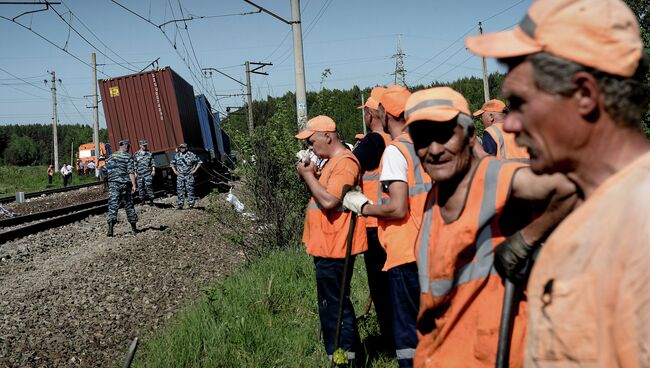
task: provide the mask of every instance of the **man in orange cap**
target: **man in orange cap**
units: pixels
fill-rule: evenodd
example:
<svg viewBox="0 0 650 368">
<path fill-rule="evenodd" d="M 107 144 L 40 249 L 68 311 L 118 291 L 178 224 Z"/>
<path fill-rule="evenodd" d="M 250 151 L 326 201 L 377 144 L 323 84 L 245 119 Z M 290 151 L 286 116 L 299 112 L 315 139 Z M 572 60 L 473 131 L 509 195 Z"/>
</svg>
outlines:
<svg viewBox="0 0 650 368">
<path fill-rule="evenodd" d="M 364 122 L 370 132 L 364 137 L 353 151 L 360 163 L 363 174 L 362 179 L 362 191 L 369 199 L 378 200 L 380 193 L 379 177 L 381 173 L 380 160 L 385 149 L 390 143 L 392 139 L 390 135 L 384 131 L 383 124 L 378 115 L 379 101 L 386 88 L 377 86 L 372 89 L 370 96 L 362 106 L 364 115 Z M 382 270 L 386 260 L 386 254 L 378 239 L 377 219 L 369 216 L 366 220 L 366 229 L 368 249 L 364 254 L 364 259 L 367 273 L 369 289 L 380 329 L 382 350 L 394 351 L 392 324 L 392 310 L 388 284 L 388 274 Z"/>
<path fill-rule="evenodd" d="M 474 127 L 467 102 L 463 96 L 449 87 L 437 87 L 416 92 L 409 97 L 406 106 L 406 125 L 422 165 L 435 184 L 426 201 L 422 223 L 416 242 L 416 254 L 421 292 L 417 326 L 420 337 L 415 356 L 415 367 L 495 367 L 499 325 L 505 286 L 495 270 L 495 249 L 509 248 L 505 255 L 507 259 L 515 259 L 522 247 L 525 251 L 540 242 L 571 208 L 571 196 L 574 186 L 561 175 L 537 177 L 524 163 L 500 160 L 490 155 L 479 160 L 472 149 L 475 142 Z M 522 367 L 527 310 L 524 300 L 513 308 L 516 312 L 512 332 L 512 352 L 509 358 L 510 367 Z M 521 203 L 550 203 L 547 211 L 531 222 L 531 214 L 512 204 Z M 521 265 L 505 265 L 518 271 Z"/>
<path fill-rule="evenodd" d="M 510 111 L 504 123 L 504 129 L 515 133 L 519 143 L 527 147 L 531 156 L 531 169 L 539 173 L 561 172 L 577 186 L 582 205 L 561 223 L 545 244 L 535 262 L 528 285 L 530 318 L 525 361 L 527 366 L 553 367 L 580 366 L 609 367 L 650 367 L 650 218 L 650 144 L 640 129 L 639 121 L 647 110 L 649 92 L 642 82 L 648 66 L 635 16 L 621 0 L 555 0 L 534 2 L 518 26 L 509 31 L 468 38 L 465 45 L 475 54 L 498 58 L 510 68 L 504 82 L 503 95 L 510 100 Z"/>
<path fill-rule="evenodd" d="M 515 140 L 515 135 L 509 132 L 505 132 L 502 125 L 506 115 L 506 105 L 501 101 L 497 99 L 493 99 L 486 102 L 480 109 L 473 113 L 474 116 L 479 116 L 485 127 L 482 143 L 482 148 L 486 153 L 501 159 L 515 159 L 527 162 L 529 158 L 526 148 L 518 145 Z"/>
<path fill-rule="evenodd" d="M 380 163 L 381 171 L 380 181 L 383 189 L 380 198 L 374 199 L 372 204 L 363 194 L 356 192 L 349 192 L 344 199 L 344 205 L 359 214 L 378 218 L 379 240 L 387 255 L 383 270 L 388 272 L 393 314 L 392 323 L 396 355 L 400 367 L 412 367 L 415 350 L 417 344 L 416 323 L 419 301 L 419 290 L 417 267 L 415 263 L 414 242 L 421 223 L 422 212 L 427 193 L 431 187 L 431 180 L 423 170 L 417 157 L 410 136 L 402 131 L 405 123 L 404 108 L 410 92 L 403 87 L 391 86 L 380 98 L 379 110 L 384 119 L 384 127 L 390 132 L 394 139 L 384 152 Z"/>
<path fill-rule="evenodd" d="M 347 352 L 348 359 L 354 363 L 355 359 L 363 360 L 361 346 L 356 324 L 353 306 L 349 298 L 351 273 L 347 274 L 342 284 L 348 234 L 351 224 L 352 213 L 343 211 L 341 201 L 347 188 L 357 185 L 360 181 L 360 167 L 357 159 L 343 144 L 337 135 L 335 122 L 327 116 L 321 115 L 308 120 L 306 129 L 295 136 L 298 140 L 306 140 L 318 157 L 328 160 L 317 177 L 315 164 L 309 160 L 307 164 L 302 161 L 297 164 L 298 173 L 307 185 L 311 194 L 311 199 L 308 203 L 302 240 L 307 248 L 307 253 L 313 256 L 316 270 L 316 274 L 319 314 L 326 352 L 332 360 L 335 346 L 338 346 Z M 354 256 L 366 250 L 365 224 L 358 220 L 352 234 L 351 270 L 354 263 Z M 340 341 L 335 342 L 341 288 L 345 288 Z"/>
</svg>

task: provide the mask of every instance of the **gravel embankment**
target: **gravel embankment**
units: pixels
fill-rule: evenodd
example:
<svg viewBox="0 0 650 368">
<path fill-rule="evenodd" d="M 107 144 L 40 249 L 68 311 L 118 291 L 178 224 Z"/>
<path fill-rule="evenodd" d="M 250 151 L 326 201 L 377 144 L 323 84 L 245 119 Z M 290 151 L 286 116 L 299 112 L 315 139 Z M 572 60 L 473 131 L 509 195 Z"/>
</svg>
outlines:
<svg viewBox="0 0 650 368">
<path fill-rule="evenodd" d="M 115 227 L 116 238 L 106 238 L 105 216 L 93 216 L 81 222 L 35 234 L 0 246 L 0 367 L 53 367 L 70 366 L 93 367 L 114 367 L 120 365 L 131 341 L 136 336 L 145 339 L 199 295 L 202 288 L 233 272 L 244 260 L 243 252 L 229 246 L 220 238 L 220 227 L 199 209 L 178 211 L 171 208 L 172 198 L 157 200 L 159 207 L 138 206 L 140 234 L 132 235 L 123 208 L 119 213 L 120 222 Z"/>
<path fill-rule="evenodd" d="M 66 192 L 56 193 L 49 195 L 42 195 L 41 197 L 29 198 L 26 202 L 22 203 L 11 202 L 2 205 L 5 209 L 15 213 L 17 215 L 25 215 L 69 206 L 77 204 L 85 203 L 105 198 L 108 199 L 108 193 L 103 191 L 103 186 L 99 186 L 82 188 L 75 190 Z M 0 213 L 0 220 L 7 218 L 1 211 Z"/>
</svg>

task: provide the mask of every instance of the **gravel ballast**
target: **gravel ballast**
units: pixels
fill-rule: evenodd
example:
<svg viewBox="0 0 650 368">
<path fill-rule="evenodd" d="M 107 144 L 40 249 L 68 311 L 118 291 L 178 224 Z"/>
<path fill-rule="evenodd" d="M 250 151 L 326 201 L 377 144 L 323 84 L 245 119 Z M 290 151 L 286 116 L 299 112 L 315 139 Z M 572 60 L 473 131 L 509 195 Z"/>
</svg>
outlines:
<svg viewBox="0 0 650 368">
<path fill-rule="evenodd" d="M 132 236 L 123 208 L 119 212 L 114 238 L 105 237 L 106 219 L 104 215 L 90 217 L 83 221 L 35 234 L 0 246 L 0 367 L 59 367 L 63 366 L 104 367 L 119 366 L 133 338 L 147 339 L 179 311 L 198 297 L 202 289 L 236 270 L 244 262 L 244 253 L 222 241 L 220 227 L 201 207 L 207 200 L 198 201 L 199 209 L 174 210 L 171 206 L 176 197 L 157 200 L 157 207 L 137 206 L 140 232 Z"/>
</svg>

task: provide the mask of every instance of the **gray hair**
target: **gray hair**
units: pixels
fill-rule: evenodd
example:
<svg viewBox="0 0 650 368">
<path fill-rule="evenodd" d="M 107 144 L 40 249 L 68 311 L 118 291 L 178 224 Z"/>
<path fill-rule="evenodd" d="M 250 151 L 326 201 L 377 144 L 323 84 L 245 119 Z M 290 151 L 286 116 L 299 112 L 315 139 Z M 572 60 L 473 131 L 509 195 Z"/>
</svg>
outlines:
<svg viewBox="0 0 650 368">
<path fill-rule="evenodd" d="M 623 77 L 614 75 L 589 67 L 578 64 L 560 57 L 543 52 L 530 55 L 518 61 L 530 61 L 533 67 L 533 77 L 538 88 L 548 93 L 565 96 L 569 96 L 575 92 L 578 87 L 572 80 L 573 75 L 582 70 L 593 75 L 602 91 L 605 110 L 617 123 L 627 127 L 639 128 L 641 120 L 648 109 L 649 97 L 650 92 L 644 82 L 644 78 L 648 68 L 648 56 L 645 52 L 634 77 Z M 504 59 L 505 63 L 512 67 L 513 63 Z"/>
</svg>

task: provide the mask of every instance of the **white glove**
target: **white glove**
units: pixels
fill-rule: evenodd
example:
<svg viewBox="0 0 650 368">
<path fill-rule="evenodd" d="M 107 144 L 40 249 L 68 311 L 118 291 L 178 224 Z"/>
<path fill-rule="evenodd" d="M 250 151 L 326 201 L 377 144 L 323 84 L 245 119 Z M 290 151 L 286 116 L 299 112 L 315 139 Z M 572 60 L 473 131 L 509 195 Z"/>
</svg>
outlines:
<svg viewBox="0 0 650 368">
<path fill-rule="evenodd" d="M 343 206 L 347 209 L 361 216 L 361 210 L 364 205 L 368 203 L 373 204 L 362 192 L 358 191 L 351 190 L 344 196 L 343 201 Z"/>
</svg>

